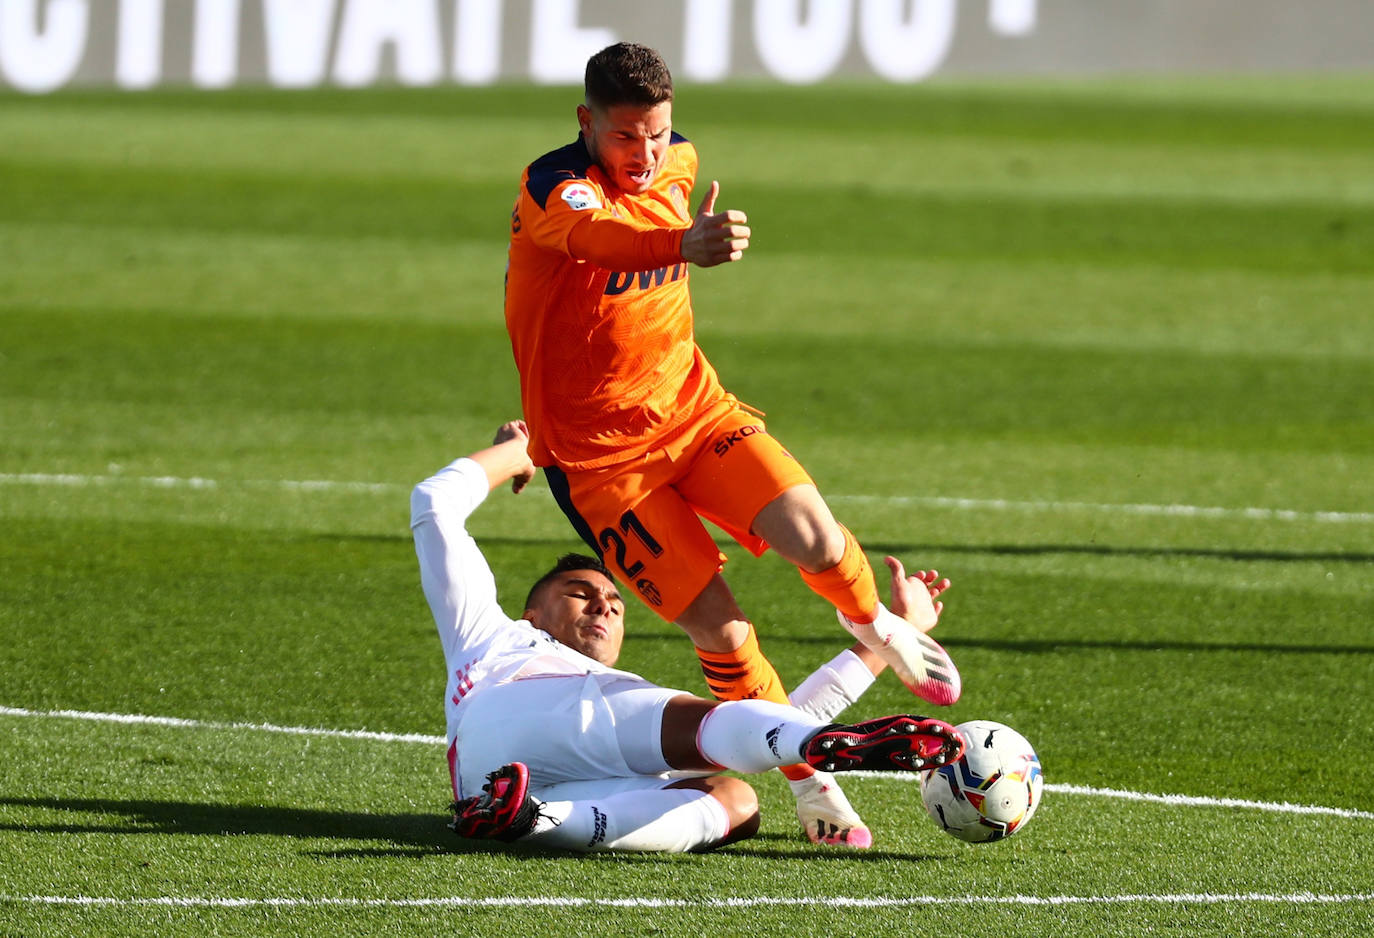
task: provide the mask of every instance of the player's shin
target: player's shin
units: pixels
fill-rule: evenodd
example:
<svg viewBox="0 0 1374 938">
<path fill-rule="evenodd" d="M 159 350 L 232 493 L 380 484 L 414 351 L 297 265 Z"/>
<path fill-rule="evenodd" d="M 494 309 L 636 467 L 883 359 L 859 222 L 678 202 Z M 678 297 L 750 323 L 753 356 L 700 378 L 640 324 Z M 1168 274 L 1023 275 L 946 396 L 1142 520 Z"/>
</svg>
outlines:
<svg viewBox="0 0 1374 938">
<path fill-rule="evenodd" d="M 754 627 L 750 623 L 744 642 L 735 650 L 719 652 L 695 648 L 702 670 L 713 696 L 720 700 L 762 699 L 782 703 L 787 702 L 787 694 L 775 669 L 761 651 Z"/>
<path fill-rule="evenodd" d="M 833 567 L 814 573 L 803 570 L 799 571 L 803 580 L 812 590 L 832 604 L 852 622 L 871 623 L 877 614 L 879 599 L 872 567 L 853 534 L 841 525 L 845 541 L 844 552 L 839 562 Z"/>
<path fill-rule="evenodd" d="M 789 704 L 788 695 L 774 667 L 762 653 L 754 627 L 750 623 L 745 641 L 736 649 L 726 652 L 709 652 L 700 648 L 696 649 L 707 684 L 716 698 L 725 701 L 750 700 L 757 699 L 782 704 Z M 811 777 L 813 770 L 805 764 L 781 765 L 781 772 L 790 781 L 800 781 Z"/>
<path fill-rule="evenodd" d="M 697 748 L 705 758 L 716 764 L 739 772 L 756 773 L 797 763 L 803 746 L 825 723 L 786 706 L 766 701 L 751 700 L 724 702 L 715 707 L 702 719 L 697 736 Z"/>
</svg>

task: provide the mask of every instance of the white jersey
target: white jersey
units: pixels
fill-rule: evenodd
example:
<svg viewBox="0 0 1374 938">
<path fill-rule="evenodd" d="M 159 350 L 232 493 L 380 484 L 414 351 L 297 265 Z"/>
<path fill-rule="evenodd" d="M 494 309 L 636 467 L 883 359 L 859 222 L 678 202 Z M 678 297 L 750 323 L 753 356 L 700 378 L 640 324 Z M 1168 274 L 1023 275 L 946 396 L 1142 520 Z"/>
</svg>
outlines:
<svg viewBox="0 0 1374 938">
<path fill-rule="evenodd" d="M 417 486 L 411 495 L 411 521 L 423 588 L 439 632 L 448 669 L 445 706 L 448 741 L 453 743 L 464 703 L 485 688 L 520 679 L 600 673 L 635 676 L 609 667 L 566 646 L 525 620 L 512 620 L 498 605 L 496 586 L 490 567 L 465 526 L 467 518 L 485 499 L 490 489 L 485 471 L 473 459 L 460 458 Z"/>
</svg>

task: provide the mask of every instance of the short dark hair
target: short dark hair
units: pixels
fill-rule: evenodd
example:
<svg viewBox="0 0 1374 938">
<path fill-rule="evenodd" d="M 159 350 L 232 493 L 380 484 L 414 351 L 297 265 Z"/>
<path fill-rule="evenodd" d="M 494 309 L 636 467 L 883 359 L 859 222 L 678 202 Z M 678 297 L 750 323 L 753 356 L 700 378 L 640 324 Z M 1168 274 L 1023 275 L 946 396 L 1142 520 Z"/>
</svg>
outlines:
<svg viewBox="0 0 1374 938">
<path fill-rule="evenodd" d="M 589 59 L 586 66 L 584 84 L 587 105 L 605 108 L 621 105 L 631 105 L 639 107 L 652 107 L 673 99 L 672 76 L 663 58 L 656 50 L 637 43 L 621 42 L 604 48 Z"/>
<path fill-rule="evenodd" d="M 612 575 L 606 566 L 598 559 L 587 555 L 568 553 L 560 557 L 552 568 L 536 581 L 527 595 L 524 608 L 531 609 L 538 591 L 564 572 L 587 570 L 596 572 L 613 581 Z"/>
</svg>

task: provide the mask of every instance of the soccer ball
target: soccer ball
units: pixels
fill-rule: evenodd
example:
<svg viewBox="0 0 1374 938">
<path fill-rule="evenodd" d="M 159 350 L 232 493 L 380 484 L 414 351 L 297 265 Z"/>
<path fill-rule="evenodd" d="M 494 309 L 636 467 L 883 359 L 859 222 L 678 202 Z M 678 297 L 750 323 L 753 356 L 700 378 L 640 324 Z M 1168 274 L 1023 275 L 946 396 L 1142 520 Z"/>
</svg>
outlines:
<svg viewBox="0 0 1374 938">
<path fill-rule="evenodd" d="M 983 720 L 964 722 L 956 727 L 966 744 L 966 756 L 956 762 L 922 774 L 920 781 L 922 801 L 928 813 L 943 829 L 956 838 L 973 843 L 1001 840 L 1024 828 L 1033 815 L 1041 799 L 1043 779 L 1040 761 L 1030 744 L 1020 733 L 1001 723 Z"/>
</svg>

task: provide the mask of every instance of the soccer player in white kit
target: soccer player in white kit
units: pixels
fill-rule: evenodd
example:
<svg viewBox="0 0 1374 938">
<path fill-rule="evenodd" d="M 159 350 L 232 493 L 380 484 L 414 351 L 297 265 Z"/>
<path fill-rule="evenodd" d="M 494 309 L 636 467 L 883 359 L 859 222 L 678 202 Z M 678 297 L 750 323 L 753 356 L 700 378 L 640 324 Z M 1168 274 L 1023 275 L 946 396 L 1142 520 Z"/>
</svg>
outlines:
<svg viewBox="0 0 1374 938">
<path fill-rule="evenodd" d="M 517 493 L 534 474 L 523 421 L 503 424 L 493 445 L 451 463 L 413 489 L 411 522 L 424 591 L 441 636 L 448 672 L 445 700 L 449 763 L 454 793 L 454 828 L 460 835 L 521 842 L 555 849 L 683 852 L 711 848 L 754 835 L 759 825 L 757 796 L 744 780 L 717 774 L 724 768 L 751 774 L 803 761 L 826 773 L 851 769 L 908 770 L 939 767 L 961 757 L 963 744 L 949 723 L 901 714 L 849 726 L 828 722 L 873 682 L 873 671 L 851 652 L 843 653 L 802 683 L 787 706 L 761 700 L 718 702 L 659 686 L 614 666 L 623 637 L 624 602 L 600 560 L 569 554 L 531 589 L 522 620 L 511 620 L 499 606 L 492 572 L 466 527 L 466 520 L 493 489 L 511 480 Z M 922 601 L 940 609 L 937 597 L 949 583 L 933 573 L 907 577 L 892 558 L 894 610 Z"/>
</svg>

